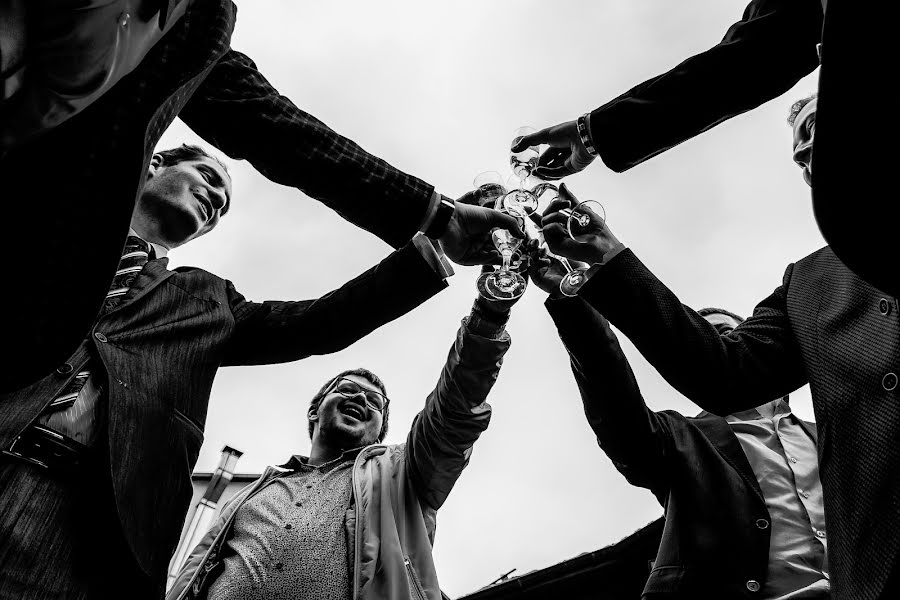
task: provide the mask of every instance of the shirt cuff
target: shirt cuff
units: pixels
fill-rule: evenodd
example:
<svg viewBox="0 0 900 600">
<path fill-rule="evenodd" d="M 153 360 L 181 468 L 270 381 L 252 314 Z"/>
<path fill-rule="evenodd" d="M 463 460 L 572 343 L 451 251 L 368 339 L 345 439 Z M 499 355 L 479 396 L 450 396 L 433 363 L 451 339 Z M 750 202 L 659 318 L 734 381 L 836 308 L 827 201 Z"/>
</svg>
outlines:
<svg viewBox="0 0 900 600">
<path fill-rule="evenodd" d="M 421 234 L 428 230 L 437 212 L 437 210 L 441 202 L 442 195 L 435 190 L 433 192 L 421 223 L 418 230 Z"/>
<path fill-rule="evenodd" d="M 423 258 L 440 277 L 444 279 L 454 275 L 454 271 L 449 261 L 444 254 L 439 242 L 431 239 L 420 233 L 413 237 L 412 242 Z"/>
</svg>

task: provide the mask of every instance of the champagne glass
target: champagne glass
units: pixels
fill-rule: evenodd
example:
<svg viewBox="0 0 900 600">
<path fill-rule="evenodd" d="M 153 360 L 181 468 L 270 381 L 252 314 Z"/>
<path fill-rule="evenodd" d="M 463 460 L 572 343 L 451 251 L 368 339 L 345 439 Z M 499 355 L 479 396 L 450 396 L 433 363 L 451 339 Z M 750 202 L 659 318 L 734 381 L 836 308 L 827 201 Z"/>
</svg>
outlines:
<svg viewBox="0 0 900 600">
<path fill-rule="evenodd" d="M 510 165 L 515 175 L 520 178 L 523 182 L 532 172 L 536 168 L 540 154 L 538 145 L 533 145 L 526 148 L 518 152 L 510 152 Z M 513 144 L 523 137 L 535 133 L 535 128 L 528 126 L 524 126 L 516 129 L 513 133 Z"/>
<path fill-rule="evenodd" d="M 525 187 L 528 178 L 520 178 L 515 175 L 510 175 L 507 180 L 507 185 L 508 193 L 497 201 L 495 207 L 499 210 L 503 210 L 514 216 L 521 217 L 526 217 L 536 211 L 538 207 L 538 199 L 532 192 Z"/>
<path fill-rule="evenodd" d="M 473 181 L 473 184 L 479 205 L 494 207 L 498 198 L 503 197 L 507 192 L 504 180 L 500 173 L 493 171 L 486 171 L 477 175 Z"/>
<path fill-rule="evenodd" d="M 536 197 L 539 211 L 543 212 L 550 203 L 559 198 L 559 190 L 557 186 L 548 182 L 540 182 L 532 188 L 531 192 Z"/>
<path fill-rule="evenodd" d="M 572 208 L 561 209 L 560 213 L 568 217 L 566 226 L 570 237 L 576 241 L 584 241 L 584 236 L 589 232 L 599 227 L 602 227 L 606 219 L 606 215 L 604 207 L 598 202 L 593 200 L 588 200 L 578 204 Z"/>
<path fill-rule="evenodd" d="M 588 268 L 573 268 L 568 260 L 564 257 L 553 255 L 559 260 L 567 271 L 566 275 L 562 279 L 559 286 L 560 292 L 564 295 L 569 297 L 576 296 L 580 288 L 587 280 L 586 275 Z"/>
<path fill-rule="evenodd" d="M 562 294 L 569 297 L 577 295 L 578 290 L 586 281 L 587 266 L 576 268 L 573 267 L 567 258 L 555 254 L 550 251 L 544 239 L 542 231 L 529 219 L 526 219 L 526 226 L 524 229 L 527 237 L 537 239 L 541 248 L 545 250 L 548 256 L 557 260 L 563 265 L 567 272 L 560 281 L 559 289 Z"/>
<path fill-rule="evenodd" d="M 492 241 L 499 252 L 503 262 L 499 269 L 479 276 L 477 283 L 478 289 L 482 296 L 490 299 L 507 300 L 518 298 L 524 293 L 526 282 L 523 276 L 511 268 L 511 263 L 514 253 L 520 248 L 522 240 L 514 236 L 507 230 L 497 228 L 492 233 Z"/>
</svg>

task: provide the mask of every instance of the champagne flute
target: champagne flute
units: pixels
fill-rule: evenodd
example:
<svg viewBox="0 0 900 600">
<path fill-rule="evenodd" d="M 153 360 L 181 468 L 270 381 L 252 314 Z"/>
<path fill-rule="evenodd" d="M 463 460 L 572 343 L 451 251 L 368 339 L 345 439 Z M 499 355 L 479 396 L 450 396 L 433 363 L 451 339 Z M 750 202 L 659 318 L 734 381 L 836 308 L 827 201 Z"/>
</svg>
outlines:
<svg viewBox="0 0 900 600">
<path fill-rule="evenodd" d="M 523 240 L 515 237 L 507 230 L 497 228 L 492 233 L 492 241 L 499 252 L 503 262 L 499 269 L 479 276 L 477 283 L 478 289 L 482 296 L 490 299 L 509 300 L 520 297 L 524 292 L 527 283 L 523 276 L 511 268 L 511 262 L 514 254 L 520 247 Z"/>
<path fill-rule="evenodd" d="M 526 148 L 518 152 L 510 152 L 510 165 L 515 175 L 520 178 L 523 182 L 532 172 L 536 168 L 540 154 L 538 145 L 534 145 Z M 535 128 L 528 126 L 524 126 L 516 129 L 513 133 L 513 145 L 522 137 L 535 133 Z"/>
<path fill-rule="evenodd" d="M 588 268 L 580 268 L 576 269 L 572 267 L 569 261 L 564 257 L 553 255 L 559 260 L 567 271 L 566 275 L 562 279 L 559 286 L 560 292 L 564 295 L 569 297 L 576 296 L 580 288 L 587 280 L 586 275 Z"/>
<path fill-rule="evenodd" d="M 496 202 L 495 208 L 506 211 L 515 216 L 522 217 L 526 217 L 536 211 L 538 207 L 538 199 L 532 192 L 525 188 L 525 183 L 528 178 L 520 178 L 515 175 L 510 175 L 507 180 L 507 189 L 510 191 Z"/>
<path fill-rule="evenodd" d="M 584 236 L 593 229 L 603 226 L 606 220 L 606 215 L 604 207 L 598 202 L 593 200 L 587 200 L 576 205 L 575 207 L 562 209 L 560 213 L 567 217 L 567 221 L 566 225 L 570 238 L 576 241 L 584 241 Z"/>
<path fill-rule="evenodd" d="M 526 219 L 526 225 L 524 229 L 526 236 L 530 239 L 537 239 L 539 243 L 539 247 L 545 250 L 548 256 L 557 260 L 563 265 L 567 272 L 560 281 L 559 289 L 562 294 L 569 297 L 575 296 L 580 288 L 586 282 L 586 274 L 589 267 L 584 267 L 574 268 L 568 259 L 553 253 L 549 249 L 544 239 L 542 231 L 529 219 Z"/>
<path fill-rule="evenodd" d="M 498 198 L 503 197 L 507 192 L 504 180 L 500 173 L 493 171 L 487 171 L 479 174 L 473 179 L 473 184 L 479 205 L 494 207 Z"/>
</svg>

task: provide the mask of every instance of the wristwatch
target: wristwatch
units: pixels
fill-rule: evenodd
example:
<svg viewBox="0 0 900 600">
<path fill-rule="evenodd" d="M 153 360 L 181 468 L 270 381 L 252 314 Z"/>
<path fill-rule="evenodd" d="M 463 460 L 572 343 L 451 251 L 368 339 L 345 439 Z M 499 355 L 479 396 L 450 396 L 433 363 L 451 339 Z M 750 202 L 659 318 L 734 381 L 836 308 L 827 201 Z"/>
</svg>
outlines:
<svg viewBox="0 0 900 600">
<path fill-rule="evenodd" d="M 448 198 L 441 196 L 440 202 L 428 228 L 423 233 L 428 237 L 434 240 L 439 239 L 446 231 L 448 225 L 455 211 L 455 202 Z"/>
</svg>

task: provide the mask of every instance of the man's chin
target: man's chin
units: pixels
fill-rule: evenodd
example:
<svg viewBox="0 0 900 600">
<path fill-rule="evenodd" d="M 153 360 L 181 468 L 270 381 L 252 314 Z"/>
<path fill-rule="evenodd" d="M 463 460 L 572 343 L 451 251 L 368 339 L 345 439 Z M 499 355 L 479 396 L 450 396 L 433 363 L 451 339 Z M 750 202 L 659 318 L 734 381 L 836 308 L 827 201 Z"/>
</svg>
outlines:
<svg viewBox="0 0 900 600">
<path fill-rule="evenodd" d="M 329 428 L 328 437 L 336 441 L 343 450 L 347 450 L 359 447 L 365 445 L 366 435 L 366 430 L 362 425 L 354 426 L 349 424 L 335 423 Z"/>
</svg>

